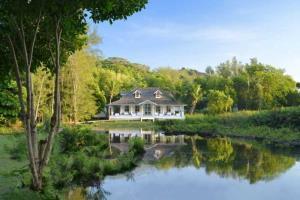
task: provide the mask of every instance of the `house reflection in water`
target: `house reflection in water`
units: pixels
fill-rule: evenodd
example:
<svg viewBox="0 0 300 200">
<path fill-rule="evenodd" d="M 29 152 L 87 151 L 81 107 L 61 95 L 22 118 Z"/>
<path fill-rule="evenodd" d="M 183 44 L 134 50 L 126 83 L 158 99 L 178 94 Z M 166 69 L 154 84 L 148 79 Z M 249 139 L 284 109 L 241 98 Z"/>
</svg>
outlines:
<svg viewBox="0 0 300 200">
<path fill-rule="evenodd" d="M 130 138 L 133 137 L 139 137 L 144 139 L 145 144 L 184 144 L 184 135 L 166 135 L 162 133 L 164 132 L 156 132 L 153 130 L 145 130 L 141 129 L 129 130 L 124 130 L 112 129 L 114 130 L 109 130 L 109 134 L 111 142 L 114 143 L 127 143 Z"/>
</svg>

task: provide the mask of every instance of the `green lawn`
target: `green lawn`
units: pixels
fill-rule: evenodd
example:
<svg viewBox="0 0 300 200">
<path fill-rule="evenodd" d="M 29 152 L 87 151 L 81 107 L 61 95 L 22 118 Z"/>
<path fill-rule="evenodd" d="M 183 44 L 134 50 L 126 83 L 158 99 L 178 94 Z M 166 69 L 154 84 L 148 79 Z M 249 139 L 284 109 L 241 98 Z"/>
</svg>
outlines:
<svg viewBox="0 0 300 200">
<path fill-rule="evenodd" d="M 142 121 L 144 122 L 136 121 L 112 121 L 104 120 L 102 121 L 98 121 L 94 123 L 91 125 L 94 129 L 101 130 L 118 129 L 118 128 L 127 129 L 149 129 L 155 129 L 159 128 L 156 123 L 155 123 L 151 121 Z"/>
<path fill-rule="evenodd" d="M 25 161 L 26 159 L 19 160 L 13 159 L 11 159 L 11 155 L 9 152 L 14 146 L 20 144 L 20 141 L 25 139 L 24 135 L 20 134 L 15 134 L 17 135 L 0 135 L 0 189 L 0 197 L 4 197 L 9 193 L 11 193 L 13 189 L 17 188 L 21 184 L 19 175 L 18 175 L 17 171 L 27 166 L 27 162 Z"/>
</svg>

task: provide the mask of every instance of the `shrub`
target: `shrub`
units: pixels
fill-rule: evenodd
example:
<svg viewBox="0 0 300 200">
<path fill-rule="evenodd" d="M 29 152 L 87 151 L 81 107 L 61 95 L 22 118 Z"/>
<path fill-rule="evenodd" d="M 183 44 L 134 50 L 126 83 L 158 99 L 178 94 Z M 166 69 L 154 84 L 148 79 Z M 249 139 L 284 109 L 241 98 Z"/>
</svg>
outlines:
<svg viewBox="0 0 300 200">
<path fill-rule="evenodd" d="M 139 138 L 132 139 L 129 143 L 130 149 L 128 153 L 114 155 L 107 159 L 108 149 L 108 137 L 104 134 L 98 134 L 83 126 L 78 126 L 71 128 L 69 127 L 64 129 L 59 135 L 58 140 L 59 149 L 51 160 L 50 167 L 50 172 L 48 178 L 57 189 L 61 189 L 67 186 L 71 186 L 73 184 L 81 184 L 88 183 L 95 180 L 97 181 L 106 175 L 119 173 L 126 170 L 132 169 L 139 158 L 139 156 L 143 151 L 143 141 Z"/>
<path fill-rule="evenodd" d="M 59 135 L 61 136 L 60 141 L 61 151 L 65 153 L 75 152 L 80 151 L 84 151 L 88 153 L 90 155 L 97 155 L 108 147 L 107 140 L 107 135 L 103 134 L 98 134 L 94 132 L 89 128 L 82 126 L 78 126 L 70 128 L 70 127 L 65 128 Z"/>
<path fill-rule="evenodd" d="M 128 142 L 129 146 L 129 152 L 133 152 L 135 156 L 136 155 L 142 155 L 140 154 L 144 153 L 144 140 L 141 138 L 137 137 L 134 137 L 130 138 Z"/>
<path fill-rule="evenodd" d="M 285 108 L 268 111 L 264 111 L 258 112 L 250 118 L 251 122 L 255 125 L 265 125 L 270 127 L 277 128 L 286 127 L 295 129 L 300 130 L 300 107 L 291 107 L 289 108 Z"/>
</svg>

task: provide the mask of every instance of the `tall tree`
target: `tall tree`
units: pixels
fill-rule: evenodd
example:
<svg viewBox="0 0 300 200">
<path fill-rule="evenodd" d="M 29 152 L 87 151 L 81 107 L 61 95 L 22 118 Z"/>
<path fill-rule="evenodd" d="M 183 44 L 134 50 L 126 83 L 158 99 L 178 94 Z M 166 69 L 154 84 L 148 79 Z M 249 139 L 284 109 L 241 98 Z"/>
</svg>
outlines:
<svg viewBox="0 0 300 200">
<path fill-rule="evenodd" d="M 53 111 L 53 105 L 52 107 L 53 101 L 53 77 L 51 73 L 48 69 L 43 66 L 42 66 L 38 68 L 32 76 L 34 95 L 35 115 L 35 117 L 36 121 L 43 122 L 48 119 Z"/>
<path fill-rule="evenodd" d="M 199 84 L 195 84 L 195 83 L 191 85 L 190 95 L 191 97 L 191 105 L 190 112 L 188 113 L 192 114 L 194 113 L 197 103 L 201 100 L 203 95 L 201 87 Z"/>
<path fill-rule="evenodd" d="M 96 63 L 96 57 L 88 52 L 85 47 L 83 50 L 77 51 L 69 57 L 67 62 L 62 69 L 62 118 L 70 122 L 76 123 L 79 121 L 89 119 L 95 114 L 97 109 L 96 102 L 93 90 L 96 84 L 96 80 L 94 76 L 97 70 Z"/>
<path fill-rule="evenodd" d="M 84 44 L 78 36 L 86 33 L 86 27 L 87 23 L 85 19 L 90 12 L 90 18 L 95 22 L 107 21 L 112 22 L 119 19 L 125 19 L 129 16 L 142 9 L 148 0 L 125 0 L 121 2 L 118 0 L 89 0 L 83 1 L 51 0 L 4 0 L 0 2 L 0 40 L 5 42 L 3 53 L 7 54 L 7 48 L 11 53 L 11 65 L 8 64 L 6 71 L 10 71 L 9 67 L 13 66 L 18 89 L 18 94 L 21 110 L 21 117 L 25 127 L 27 139 L 28 155 L 32 177 L 32 187 L 36 190 L 41 190 L 43 181 L 43 171 L 49 160 L 52 148 L 54 136 L 59 131 L 60 117 L 60 89 L 61 65 L 70 53 Z M 34 93 L 32 83 L 32 73 L 42 61 L 55 74 L 53 114 L 51 118 L 50 130 L 46 139 L 39 141 L 37 135 L 34 99 Z M 24 95 L 22 90 L 23 82 L 26 89 L 26 101 L 23 100 Z"/>
<path fill-rule="evenodd" d="M 226 95 L 223 91 L 214 90 L 210 90 L 208 94 L 208 103 L 207 108 L 209 112 L 209 113 L 216 114 L 225 112 L 230 111 L 233 104 L 233 100 L 230 96 Z"/>
<path fill-rule="evenodd" d="M 209 75 L 213 75 L 215 73 L 214 69 L 210 66 L 208 66 L 207 68 L 206 66 L 205 72 Z"/>
</svg>

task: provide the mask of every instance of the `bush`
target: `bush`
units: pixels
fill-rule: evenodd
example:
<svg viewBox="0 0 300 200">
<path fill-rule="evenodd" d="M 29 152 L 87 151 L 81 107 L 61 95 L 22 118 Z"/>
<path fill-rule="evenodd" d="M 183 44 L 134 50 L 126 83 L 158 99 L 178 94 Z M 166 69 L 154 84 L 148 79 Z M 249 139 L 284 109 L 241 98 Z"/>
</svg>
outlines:
<svg viewBox="0 0 300 200">
<path fill-rule="evenodd" d="M 251 122 L 255 125 L 265 125 L 270 127 L 279 128 L 285 127 L 292 128 L 298 130 L 300 130 L 300 107 L 291 107 L 289 108 L 285 108 L 268 111 L 265 111 L 257 112 L 257 114 L 251 117 Z"/>
<path fill-rule="evenodd" d="M 98 134 L 94 132 L 89 128 L 82 126 L 71 127 L 73 128 L 68 127 L 66 128 L 59 134 L 60 136 L 60 143 L 61 151 L 64 153 L 69 153 L 81 151 L 85 151 L 88 155 L 98 155 L 106 149 L 108 148 L 108 144 L 107 142 L 108 138 L 107 135 L 103 134 Z"/>
<path fill-rule="evenodd" d="M 129 146 L 129 152 L 133 152 L 135 156 L 136 155 L 140 155 L 144 153 L 144 140 L 141 138 L 137 137 L 133 137 L 131 138 L 130 138 L 128 142 Z"/>
<path fill-rule="evenodd" d="M 24 137 L 16 137 L 15 141 L 12 147 L 8 148 L 9 153 L 12 159 L 19 160 L 25 160 L 27 156 L 27 149 L 26 138 Z"/>
<path fill-rule="evenodd" d="M 132 139 L 129 143 L 130 149 L 128 153 L 113 155 L 108 160 L 108 138 L 106 134 L 98 134 L 83 126 L 65 128 L 59 135 L 58 140 L 59 149 L 51 160 L 50 167 L 50 172 L 48 176 L 49 182 L 58 189 L 64 188 L 73 184 L 80 184 L 89 183 L 92 181 L 98 181 L 106 175 L 119 173 L 133 168 L 138 160 L 140 155 L 143 151 L 143 142 L 140 138 Z"/>
</svg>

